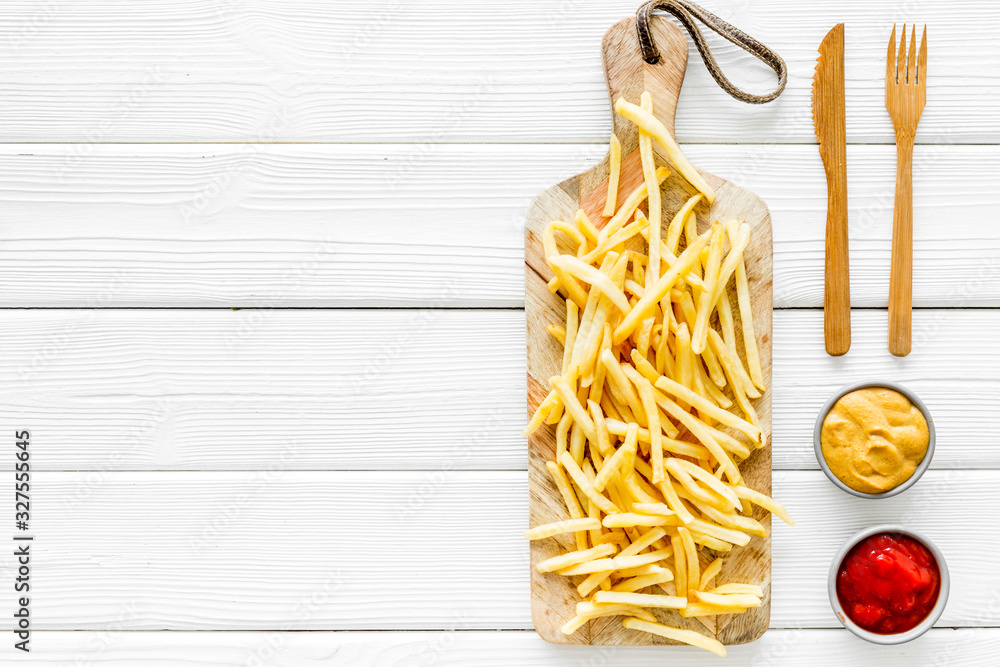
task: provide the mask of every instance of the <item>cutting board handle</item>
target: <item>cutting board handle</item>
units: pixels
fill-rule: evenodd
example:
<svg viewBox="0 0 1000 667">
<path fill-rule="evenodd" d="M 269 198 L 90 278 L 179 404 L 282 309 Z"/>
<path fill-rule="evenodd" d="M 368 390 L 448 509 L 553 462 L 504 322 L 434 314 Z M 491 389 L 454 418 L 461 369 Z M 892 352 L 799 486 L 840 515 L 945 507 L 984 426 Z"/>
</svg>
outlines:
<svg viewBox="0 0 1000 667">
<path fill-rule="evenodd" d="M 644 62 L 638 36 L 635 16 L 617 22 L 605 33 L 602 43 L 602 61 L 611 104 L 614 132 L 622 142 L 625 154 L 637 145 L 637 131 L 634 124 L 613 111 L 614 102 L 620 97 L 639 105 L 641 93 L 645 90 L 652 94 L 654 113 L 673 136 L 677 101 L 685 74 L 688 57 L 688 42 L 682 30 L 665 17 L 653 16 L 649 24 L 650 30 L 661 56 L 656 65 Z"/>
</svg>

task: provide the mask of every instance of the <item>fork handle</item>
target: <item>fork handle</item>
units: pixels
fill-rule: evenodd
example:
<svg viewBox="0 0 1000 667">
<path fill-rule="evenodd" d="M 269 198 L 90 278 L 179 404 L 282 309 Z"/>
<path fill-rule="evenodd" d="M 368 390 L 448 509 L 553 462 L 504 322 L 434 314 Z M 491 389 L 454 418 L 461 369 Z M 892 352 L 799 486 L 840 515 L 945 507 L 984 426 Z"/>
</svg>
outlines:
<svg viewBox="0 0 1000 667">
<path fill-rule="evenodd" d="M 901 357 L 909 354 L 911 350 L 912 326 L 912 188 L 912 163 L 914 143 L 914 136 L 897 133 L 897 169 L 893 221 L 893 230 L 888 311 L 889 318 L 888 333 L 888 348 L 892 355 Z"/>
</svg>

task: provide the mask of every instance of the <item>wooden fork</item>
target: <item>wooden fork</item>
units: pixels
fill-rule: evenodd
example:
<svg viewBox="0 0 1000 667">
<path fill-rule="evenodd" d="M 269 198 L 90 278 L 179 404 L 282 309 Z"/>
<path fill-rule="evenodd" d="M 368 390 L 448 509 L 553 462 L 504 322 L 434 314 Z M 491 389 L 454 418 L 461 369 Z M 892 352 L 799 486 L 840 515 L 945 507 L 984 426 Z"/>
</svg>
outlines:
<svg viewBox="0 0 1000 667">
<path fill-rule="evenodd" d="M 907 356 L 911 349 L 912 272 L 912 160 L 916 129 L 926 102 L 926 74 L 927 52 L 925 25 L 917 57 L 915 25 L 912 30 L 908 56 L 906 46 L 906 26 L 904 23 L 897 57 L 895 45 L 896 29 L 894 25 L 888 48 L 885 89 L 886 93 L 886 105 L 894 126 L 897 149 L 897 170 L 893 222 L 893 231 L 888 312 L 889 316 L 888 349 L 894 356 Z"/>
</svg>

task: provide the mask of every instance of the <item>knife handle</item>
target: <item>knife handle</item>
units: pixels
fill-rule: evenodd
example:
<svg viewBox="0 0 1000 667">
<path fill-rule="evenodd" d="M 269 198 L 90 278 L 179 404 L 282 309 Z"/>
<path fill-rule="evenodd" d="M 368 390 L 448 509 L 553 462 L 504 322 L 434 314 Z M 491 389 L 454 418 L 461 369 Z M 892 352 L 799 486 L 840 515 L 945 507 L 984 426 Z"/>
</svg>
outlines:
<svg viewBox="0 0 1000 667">
<path fill-rule="evenodd" d="M 911 350 L 912 274 L 912 162 L 914 142 L 913 136 L 897 136 L 897 174 L 894 207 L 889 296 L 888 307 L 889 320 L 888 335 L 888 346 L 890 353 L 897 357 L 907 356 Z"/>
<path fill-rule="evenodd" d="M 851 342 L 848 223 L 846 174 L 841 169 L 840 173 L 828 173 L 828 199 L 825 258 L 824 313 L 824 326 L 826 350 L 830 356 L 839 356 L 848 352 Z"/>
</svg>

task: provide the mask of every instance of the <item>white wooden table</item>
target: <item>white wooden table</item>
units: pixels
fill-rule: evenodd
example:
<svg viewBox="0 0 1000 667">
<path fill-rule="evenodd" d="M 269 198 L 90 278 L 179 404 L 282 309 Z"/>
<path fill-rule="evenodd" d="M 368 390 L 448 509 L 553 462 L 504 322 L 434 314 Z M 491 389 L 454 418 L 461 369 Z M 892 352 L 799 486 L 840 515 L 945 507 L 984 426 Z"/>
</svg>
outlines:
<svg viewBox="0 0 1000 667">
<path fill-rule="evenodd" d="M 791 70 L 787 90 L 774 104 L 751 108 L 725 96 L 692 52 L 676 127 L 694 163 L 756 191 L 769 203 L 774 223 L 774 492 L 799 522 L 794 529 L 775 523 L 772 631 L 721 661 L 692 649 L 603 649 L 547 646 L 531 630 L 528 589 L 526 478 L 522 224 L 526 205 L 537 192 L 599 160 L 611 125 L 598 52 L 602 32 L 635 9 L 636 0 L 427 0 L 195 0 L 125 3 L 108 0 L 8 0 L 0 5 L 0 418 L 5 438 L 2 466 L 12 470 L 14 430 L 31 429 L 33 460 L 33 653 L 14 652 L 10 632 L 0 650 L 3 665 L 524 665 L 995 665 L 1000 644 L 1000 494 L 1000 336 L 1000 147 L 1000 5 L 989 0 L 747 0 L 704 4 L 782 53 Z M 945 550 L 953 578 L 951 599 L 937 629 L 903 648 L 871 647 L 836 627 L 824 580 L 832 553 L 855 529 L 896 520 L 925 531 Z M 811 448 L 811 426 L 819 405 L 836 387 L 871 376 L 903 381 L 922 395 L 936 419 L 940 441 L 932 469 L 914 489 L 888 502 L 864 502 L 837 491 L 819 472 Z M 881 77 L 889 26 L 913 20 L 929 23 L 929 102 L 919 130 L 915 165 L 914 352 L 906 359 L 891 358 L 885 344 L 894 154 Z M 846 21 L 854 348 L 838 360 L 823 353 L 821 311 L 825 184 L 810 119 L 809 95 L 816 45 L 838 21 Z M 766 90 L 772 74 L 713 37 L 726 70 L 751 89 Z M 14 557 L 6 547 L 0 557 L 0 627 L 12 628 Z"/>
</svg>

